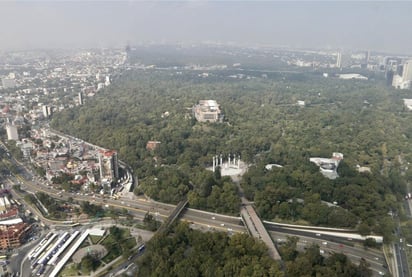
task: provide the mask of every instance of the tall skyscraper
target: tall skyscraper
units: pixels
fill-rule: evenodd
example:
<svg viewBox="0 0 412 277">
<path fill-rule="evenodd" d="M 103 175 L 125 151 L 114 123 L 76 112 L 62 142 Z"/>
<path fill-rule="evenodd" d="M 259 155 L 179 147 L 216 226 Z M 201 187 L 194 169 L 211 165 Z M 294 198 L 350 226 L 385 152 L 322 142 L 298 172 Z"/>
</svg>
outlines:
<svg viewBox="0 0 412 277">
<path fill-rule="evenodd" d="M 105 86 L 109 86 L 111 84 L 110 77 L 111 76 L 106 76 L 105 79 Z"/>
<path fill-rule="evenodd" d="M 15 140 L 15 141 L 19 140 L 19 138 L 17 128 L 15 125 L 10 124 L 6 124 L 6 128 L 8 139 L 9 140 Z"/>
<path fill-rule="evenodd" d="M 47 105 L 45 105 L 42 107 L 43 115 L 46 119 L 47 118 L 49 117 L 49 110 Z"/>
<path fill-rule="evenodd" d="M 412 81 L 412 60 L 407 60 L 409 61 L 404 62 L 403 67 L 402 77 L 403 81 Z"/>
<path fill-rule="evenodd" d="M 100 150 L 99 153 L 100 174 L 100 178 L 103 179 L 113 180 L 115 178 L 119 178 L 118 160 L 117 153 L 116 151 L 112 150 Z"/>
<path fill-rule="evenodd" d="M 83 97 L 81 92 L 79 92 L 78 97 L 79 105 L 83 105 Z"/>
<path fill-rule="evenodd" d="M 387 86 L 391 86 L 393 82 L 394 75 L 394 71 L 390 70 L 388 70 L 385 74 L 386 78 L 386 82 Z"/>
<path fill-rule="evenodd" d="M 408 60 L 403 63 L 401 67 L 398 67 L 398 74 L 394 75 L 392 84 L 395 88 L 402 89 L 408 89 L 412 87 L 412 60 Z"/>
<path fill-rule="evenodd" d="M 47 106 L 47 110 L 49 118 L 51 115 L 52 117 L 53 111 L 51 106 Z"/>
<path fill-rule="evenodd" d="M 337 53 L 336 66 L 337 68 L 341 68 L 342 66 L 342 54 L 340 51 Z"/>
<path fill-rule="evenodd" d="M 368 51 L 370 50 L 366 51 L 365 56 L 365 62 L 367 66 L 369 64 L 370 56 L 370 51 Z"/>
</svg>

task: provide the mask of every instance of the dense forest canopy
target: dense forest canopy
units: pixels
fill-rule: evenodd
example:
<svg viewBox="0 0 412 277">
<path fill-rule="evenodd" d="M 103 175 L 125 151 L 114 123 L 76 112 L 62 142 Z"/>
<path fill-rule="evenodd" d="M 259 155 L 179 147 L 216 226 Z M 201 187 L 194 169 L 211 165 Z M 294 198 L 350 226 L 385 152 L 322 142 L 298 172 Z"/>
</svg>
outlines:
<svg viewBox="0 0 412 277">
<path fill-rule="evenodd" d="M 297 237 L 291 237 L 280 249 L 284 264 L 284 273 L 280 269 L 278 263 L 269 258 L 266 247 L 262 242 L 257 241 L 245 234 L 236 234 L 230 237 L 221 232 L 211 232 L 203 233 L 199 231 L 190 229 L 186 223 L 180 223 L 168 234 L 157 235 L 148 243 L 146 253 L 139 262 L 139 273 L 143 276 L 245 276 L 291 276 L 295 277 L 308 276 L 360 276 L 367 277 L 373 275 L 366 262 L 361 261 L 359 265 L 353 264 L 345 255 L 338 253 L 333 253 L 326 258 L 321 255 L 319 246 L 311 245 L 302 253 L 297 253 Z"/>
<path fill-rule="evenodd" d="M 205 170 L 205 166 L 212 166 L 212 155 L 234 153 L 251 166 L 241 182 L 247 197 L 254 201 L 260 215 L 266 219 L 298 220 L 317 225 L 354 227 L 360 223 L 365 234 L 372 231 L 390 236 L 391 222 L 385 215 L 391 210 L 396 211 L 406 188 L 406 181 L 412 174 L 407 165 L 412 159 L 411 146 L 412 128 L 410 124 L 411 114 L 404 106 L 402 98 L 412 98 L 410 91 L 399 92 L 386 87 L 381 81 L 342 80 L 335 78 L 324 78 L 314 73 L 266 73 L 246 70 L 241 77 L 233 78 L 233 70 L 212 70 L 206 77 L 198 75 L 203 71 L 187 70 L 126 70 L 115 79 L 112 85 L 101 92 L 84 105 L 56 114 L 51 127 L 105 147 L 118 150 L 120 158 L 130 165 L 137 173 L 141 185 L 139 189 L 155 199 L 175 203 L 188 192 L 190 206 L 220 212 L 237 213 L 239 203 L 236 188 L 230 181 Z M 203 99 L 214 99 L 219 103 L 225 119 L 223 123 L 197 123 L 192 115 L 191 107 Z M 331 157 L 333 151 L 343 153 L 344 159 L 338 169 L 340 177 L 333 181 L 323 177 L 316 166 L 308 161 L 310 157 Z M 146 150 L 146 143 L 150 140 L 161 141 L 159 147 L 153 151 Z M 372 173 L 358 173 L 356 166 L 370 167 Z M 278 163 L 284 168 L 264 169 L 267 163 Z M 329 207 L 320 201 L 338 202 L 339 207 Z M 306 101 L 304 108 L 296 105 L 298 100 Z"/>
</svg>

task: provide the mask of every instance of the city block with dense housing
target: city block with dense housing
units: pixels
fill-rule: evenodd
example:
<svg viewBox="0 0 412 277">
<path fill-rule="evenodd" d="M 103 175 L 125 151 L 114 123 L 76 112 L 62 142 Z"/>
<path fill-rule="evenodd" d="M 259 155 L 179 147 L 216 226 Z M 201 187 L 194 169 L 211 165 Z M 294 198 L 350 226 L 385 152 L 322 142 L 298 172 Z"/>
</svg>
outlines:
<svg viewBox="0 0 412 277">
<path fill-rule="evenodd" d="M 44 170 L 46 179 L 50 182 L 62 176 L 71 176 L 70 180 L 71 188 L 75 188 L 76 191 L 93 192 L 98 192 L 102 194 L 109 193 L 113 193 L 112 188 L 118 184 L 119 176 L 119 168 L 117 152 L 113 150 L 109 150 L 98 147 L 80 140 L 57 135 L 49 130 L 42 129 L 32 131 L 32 138 L 31 161 L 38 167 Z"/>
</svg>

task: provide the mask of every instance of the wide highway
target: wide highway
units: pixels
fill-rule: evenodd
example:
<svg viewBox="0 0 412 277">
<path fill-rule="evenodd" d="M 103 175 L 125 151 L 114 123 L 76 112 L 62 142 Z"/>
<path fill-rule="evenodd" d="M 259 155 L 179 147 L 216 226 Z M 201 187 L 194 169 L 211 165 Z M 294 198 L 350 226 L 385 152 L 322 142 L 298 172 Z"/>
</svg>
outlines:
<svg viewBox="0 0 412 277">
<path fill-rule="evenodd" d="M 350 241 L 342 241 L 342 239 L 324 235 L 318 236 L 314 233 L 303 230 L 291 230 L 285 227 L 266 224 L 273 240 L 277 243 L 285 240 L 287 236 L 296 236 L 300 238 L 298 245 L 301 249 L 307 245 L 314 243 L 318 244 L 325 253 L 324 255 L 328 255 L 332 252 L 341 252 L 348 256 L 355 265 L 359 263 L 361 259 L 365 259 L 369 263 L 374 275 L 378 276 L 382 273 L 387 273 L 386 264 L 382 251 L 371 249 L 364 249 L 360 244 L 356 244 Z M 66 199 L 70 197 L 79 201 L 87 201 L 99 205 L 106 205 L 120 209 L 125 208 L 136 217 L 143 219 L 146 213 L 149 212 L 153 214 L 157 220 L 163 221 L 173 210 L 175 205 L 161 203 L 143 198 L 136 197 L 132 199 L 128 198 L 121 198 L 117 200 L 95 196 L 95 197 L 64 192 L 59 191 L 49 186 L 34 182 L 30 180 L 23 183 L 27 190 L 34 191 L 43 191 L 55 197 Z M 190 223 L 193 227 L 204 231 L 213 230 L 218 230 L 230 233 L 236 232 L 247 233 L 246 227 L 243 224 L 240 217 L 229 216 L 192 209 L 185 209 L 181 216 L 181 219 Z"/>
<path fill-rule="evenodd" d="M 86 195 L 62 191 L 48 185 L 42 180 L 38 179 L 32 172 L 20 163 L 14 162 L 20 171 L 15 177 L 15 182 L 20 183 L 23 190 L 33 192 L 41 191 L 55 198 L 67 199 L 71 198 L 78 201 L 87 201 L 94 204 L 123 209 L 127 209 L 132 214 L 138 218 L 143 219 L 146 213 L 149 212 L 153 214 L 157 220 L 162 221 L 169 216 L 174 209 L 176 205 L 167 204 L 132 195 L 131 197 L 122 197 L 118 199 L 104 198 L 99 195 Z M 330 252 L 341 252 L 348 256 L 355 263 L 359 263 L 360 259 L 365 259 L 369 263 L 374 275 L 378 276 L 383 274 L 387 274 L 386 263 L 381 251 L 356 247 L 340 242 L 336 238 L 329 236 L 318 237 L 312 232 L 298 231 L 278 226 L 278 227 L 269 226 L 266 224 L 271 236 L 275 242 L 279 242 L 289 236 L 297 236 L 300 238 L 299 247 L 305 247 L 304 244 L 317 243 L 327 256 Z M 247 231 L 239 216 L 229 216 L 193 209 L 186 209 L 182 212 L 181 219 L 190 223 L 196 228 L 206 231 L 209 230 L 216 230 L 225 231 L 229 233 L 237 232 L 246 233 Z M 50 220 L 45 220 L 46 224 L 54 225 L 57 222 Z"/>
<path fill-rule="evenodd" d="M 303 250 L 312 244 L 316 244 L 319 245 L 322 256 L 328 256 L 334 253 L 344 253 L 354 264 L 359 264 L 363 258 L 370 266 L 370 268 L 375 276 L 380 276 L 383 274 L 388 274 L 387 266 L 382 251 L 370 248 L 365 250 L 362 245 L 358 243 L 354 243 L 350 241 L 346 242 L 336 242 L 330 241 L 330 238 L 319 236 L 310 236 L 310 234 L 303 232 L 292 234 L 291 235 L 287 229 L 280 228 L 276 231 L 268 231 L 277 245 L 280 246 L 287 240 L 287 237 L 294 236 L 299 238 L 297 245 L 299 250 Z"/>
</svg>

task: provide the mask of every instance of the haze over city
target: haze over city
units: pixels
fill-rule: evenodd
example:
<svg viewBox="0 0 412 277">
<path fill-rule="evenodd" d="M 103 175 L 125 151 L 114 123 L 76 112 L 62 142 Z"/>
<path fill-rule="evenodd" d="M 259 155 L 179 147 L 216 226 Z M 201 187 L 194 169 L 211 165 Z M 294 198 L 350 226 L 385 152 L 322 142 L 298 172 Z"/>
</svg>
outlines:
<svg viewBox="0 0 412 277">
<path fill-rule="evenodd" d="M 356 2 L 340 1 L 331 3 L 306 1 L 300 2 L 260 2 L 252 1 L 240 2 L 230 1 L 226 2 L 220 1 L 143 2 L 137 1 L 113 2 L 44 2 L 30 1 L 28 2 L 4 2 L 0 4 L 0 23 L 3 27 L 0 32 L 1 36 L 0 50 L 10 50 L 40 48 L 109 47 L 122 47 L 127 44 L 154 43 L 190 43 L 213 42 L 238 44 L 252 46 L 268 46 L 298 48 L 347 49 L 360 49 L 410 54 L 411 36 L 407 34 L 406 26 L 412 26 L 412 17 L 410 17 L 412 2 Z"/>
<path fill-rule="evenodd" d="M 64 0 L 0 0 L 0 277 L 109 276 L 269 276 L 274 277 L 329 276 L 353 277 L 412 276 L 412 56 L 411 18 L 412 2 L 344 1 L 327 2 L 199 0 L 186 1 Z"/>
</svg>

